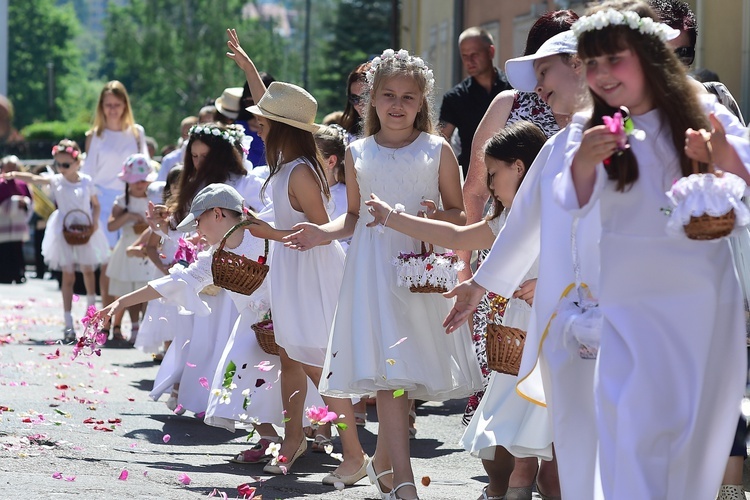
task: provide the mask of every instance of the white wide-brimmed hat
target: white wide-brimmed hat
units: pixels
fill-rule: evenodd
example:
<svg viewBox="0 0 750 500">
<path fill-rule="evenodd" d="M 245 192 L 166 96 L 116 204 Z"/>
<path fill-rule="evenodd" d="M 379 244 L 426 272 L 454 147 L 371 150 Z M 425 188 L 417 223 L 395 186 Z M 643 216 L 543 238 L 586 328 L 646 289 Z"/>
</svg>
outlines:
<svg viewBox="0 0 750 500">
<path fill-rule="evenodd" d="M 214 105 L 219 113 L 231 119 L 237 119 L 241 107 L 240 102 L 243 91 L 243 87 L 233 87 L 231 88 L 226 88 L 220 97 L 216 99 Z"/>
<path fill-rule="evenodd" d="M 275 81 L 271 83 L 257 105 L 246 108 L 249 112 L 271 120 L 276 121 L 311 132 L 316 132 L 321 126 L 314 123 L 317 112 L 317 102 L 313 96 L 301 87 L 288 83 Z"/>
<path fill-rule="evenodd" d="M 534 69 L 534 61 L 546 57 L 553 55 L 566 54 L 577 54 L 577 39 L 575 35 L 572 31 L 568 30 L 557 34 L 551 37 L 540 46 L 536 53 L 530 55 L 509 59 L 505 65 L 505 71 L 509 82 L 516 90 L 527 92 L 534 92 L 537 85 L 537 78 Z"/>
</svg>

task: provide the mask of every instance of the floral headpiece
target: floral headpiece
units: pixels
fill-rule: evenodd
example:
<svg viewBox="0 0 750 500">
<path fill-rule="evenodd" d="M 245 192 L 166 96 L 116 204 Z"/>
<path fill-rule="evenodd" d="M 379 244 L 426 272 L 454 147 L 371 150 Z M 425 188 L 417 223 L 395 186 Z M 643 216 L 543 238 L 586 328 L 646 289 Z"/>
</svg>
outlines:
<svg viewBox="0 0 750 500">
<path fill-rule="evenodd" d="M 241 141 L 244 136 L 244 130 L 241 125 L 229 125 L 223 130 L 213 123 L 193 125 L 189 131 L 189 135 L 194 136 L 205 135 L 220 138 L 228 142 L 234 146 Z"/>
<path fill-rule="evenodd" d="M 67 153 L 71 155 L 75 160 L 81 152 L 71 146 L 68 146 L 63 148 L 57 145 L 52 147 L 52 156 L 53 156 L 59 153 Z"/>
<path fill-rule="evenodd" d="M 676 30 L 663 23 L 658 22 L 648 17 L 642 17 L 637 13 L 633 11 L 620 11 L 612 9 L 607 9 L 595 13 L 591 15 L 581 17 L 572 25 L 571 29 L 577 37 L 586 32 L 602 29 L 609 26 L 626 26 L 645 35 L 656 36 L 663 42 L 676 38 L 679 34 L 679 30 Z"/>
<path fill-rule="evenodd" d="M 433 72 L 420 57 L 411 56 L 407 50 L 401 48 L 397 53 L 392 49 L 386 49 L 379 57 L 375 57 L 371 62 L 371 65 L 366 74 L 366 79 L 369 86 L 372 87 L 377 71 L 382 64 L 392 61 L 392 64 L 405 69 L 415 69 L 421 72 L 425 78 L 426 84 L 425 92 L 428 93 L 432 91 L 435 82 Z"/>
</svg>

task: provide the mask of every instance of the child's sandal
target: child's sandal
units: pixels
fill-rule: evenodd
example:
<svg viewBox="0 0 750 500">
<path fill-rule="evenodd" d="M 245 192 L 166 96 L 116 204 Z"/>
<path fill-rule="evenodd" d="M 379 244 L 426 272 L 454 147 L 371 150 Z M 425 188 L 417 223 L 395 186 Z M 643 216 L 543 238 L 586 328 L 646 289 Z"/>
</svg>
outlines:
<svg viewBox="0 0 750 500">
<path fill-rule="evenodd" d="M 128 347 L 129 345 L 128 341 L 124 338 L 122 334 L 120 325 L 114 325 L 112 329 L 112 337 L 105 342 L 104 347 L 109 348 L 121 348 Z"/>
</svg>

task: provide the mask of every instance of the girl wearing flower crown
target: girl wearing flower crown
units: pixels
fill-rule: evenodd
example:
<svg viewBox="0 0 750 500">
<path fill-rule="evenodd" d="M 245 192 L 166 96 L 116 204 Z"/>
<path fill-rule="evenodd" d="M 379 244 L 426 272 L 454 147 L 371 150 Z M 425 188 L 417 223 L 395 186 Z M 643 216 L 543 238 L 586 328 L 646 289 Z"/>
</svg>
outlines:
<svg viewBox="0 0 750 500">
<path fill-rule="evenodd" d="M 96 296 L 95 269 L 99 264 L 106 264 L 109 254 L 109 244 L 99 224 L 99 213 L 101 209 L 96 194 L 96 189 L 91 178 L 79 171 L 81 150 L 75 141 L 64 139 L 52 148 L 54 165 L 59 173 L 48 178 L 24 172 L 11 172 L 7 176 L 40 185 L 48 184 L 57 209 L 50 217 L 42 244 L 42 253 L 50 268 L 62 270 L 62 280 L 61 289 L 63 300 L 65 325 L 64 336 L 65 343 L 75 341 L 76 337 L 72 317 L 72 302 L 76 266 L 80 266 L 83 275 L 87 296 L 87 306 L 94 305 Z M 82 244 L 70 244 L 64 237 L 63 231 L 76 225 L 92 226 L 92 233 L 88 241 Z"/>
<path fill-rule="evenodd" d="M 459 169 L 455 156 L 446 141 L 434 133 L 433 115 L 429 104 L 434 84 L 432 72 L 420 58 L 389 49 L 373 60 L 367 77 L 370 89 L 365 118 L 365 137 L 350 144 L 345 158 L 348 202 L 348 212 L 331 223 L 322 225 L 300 224 L 298 232 L 285 238 L 293 249 L 307 250 L 329 240 L 353 235 L 324 371 L 330 375 L 320 385 L 322 393 L 342 397 L 363 397 L 376 394 L 380 428 L 376 451 L 367 473 L 383 498 L 417 498 L 409 450 L 409 399 L 442 400 L 462 397 L 481 387 L 481 377 L 468 331 L 462 330 L 451 336 L 438 335 L 441 319 L 450 307 L 450 302 L 437 294 L 415 294 L 397 284 L 397 274 L 391 261 L 401 252 L 419 252 L 420 241 L 383 227 L 368 217 L 368 208 L 364 203 L 373 192 L 391 205 L 404 204 L 399 209 L 414 215 L 424 208 L 421 204 L 424 199 L 440 200 L 442 208 L 432 217 L 454 223 L 464 223 Z"/>
<path fill-rule="evenodd" d="M 572 27 L 578 36 L 578 52 L 586 67 L 587 81 L 594 104 L 592 112 L 574 116 L 564 170 L 556 180 L 556 198 L 563 208 L 575 214 L 585 214 L 599 200 L 602 226 L 600 308 L 604 318 L 597 364 L 596 406 L 599 437 L 599 468 L 604 499 L 663 498 L 713 498 L 718 490 L 737 423 L 739 399 L 745 386 L 746 372 L 743 307 L 727 241 L 695 241 L 669 236 L 662 209 L 671 205 L 666 195 L 675 180 L 692 174 L 692 165 L 684 150 L 686 129 L 708 128 L 707 113 L 713 111 L 731 135 L 743 135 L 738 121 L 712 98 L 695 95 L 682 66 L 665 42 L 677 33 L 654 20 L 655 15 L 643 2 L 609 1 L 592 8 Z M 611 128 L 611 118 L 623 106 L 629 111 L 633 128 L 642 131 L 641 137 L 631 135 L 629 141 L 620 127 Z M 750 181 L 750 176 L 744 167 L 733 172 Z"/>
<path fill-rule="evenodd" d="M 280 244 L 281 239 L 294 231 L 275 228 L 259 220 L 247 228 L 257 237 L 274 240 L 269 273 L 271 300 L 276 340 L 280 347 L 282 396 L 286 413 L 285 436 L 279 453 L 288 459 L 284 465 L 268 464 L 263 471 L 273 474 L 286 473 L 308 448 L 302 425 L 303 408 L 308 377 L 317 385 L 321 382 L 329 335 L 343 270 L 344 253 L 337 241 L 302 255 Z M 247 109 L 259 118 L 259 134 L 265 145 L 270 174 L 264 187 L 270 187 L 273 203 L 275 227 L 288 229 L 301 222 L 327 223 L 326 200 L 331 196 L 313 134 L 320 127 L 313 122 L 318 108 L 315 99 L 301 87 L 281 82 L 274 82 L 266 89 L 254 64 L 241 47 L 235 31 L 228 29 L 228 57 L 232 58 L 245 73 L 256 105 Z M 322 483 L 351 485 L 363 478 L 369 459 L 363 452 L 358 438 L 351 401 L 346 398 L 328 398 L 324 400 L 338 417 L 339 431 L 343 448 L 343 461 L 335 471 L 324 478 Z"/>
</svg>

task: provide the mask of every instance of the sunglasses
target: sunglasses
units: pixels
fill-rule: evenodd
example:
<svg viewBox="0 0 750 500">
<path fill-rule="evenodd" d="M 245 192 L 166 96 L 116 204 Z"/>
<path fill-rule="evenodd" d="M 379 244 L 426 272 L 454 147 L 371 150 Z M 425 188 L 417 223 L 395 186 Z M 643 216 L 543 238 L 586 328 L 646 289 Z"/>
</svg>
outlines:
<svg viewBox="0 0 750 500">
<path fill-rule="evenodd" d="M 63 163 L 55 161 L 54 164 L 55 167 L 58 168 L 66 169 L 70 168 L 73 164 L 74 163 Z"/>
<path fill-rule="evenodd" d="M 696 53 L 694 47 L 680 47 L 674 50 L 675 54 L 682 63 L 687 66 L 691 66 L 694 61 Z"/>
<path fill-rule="evenodd" d="M 360 104 L 364 103 L 365 99 L 365 95 L 350 94 L 348 98 L 349 102 L 354 106 L 360 105 Z"/>
</svg>

